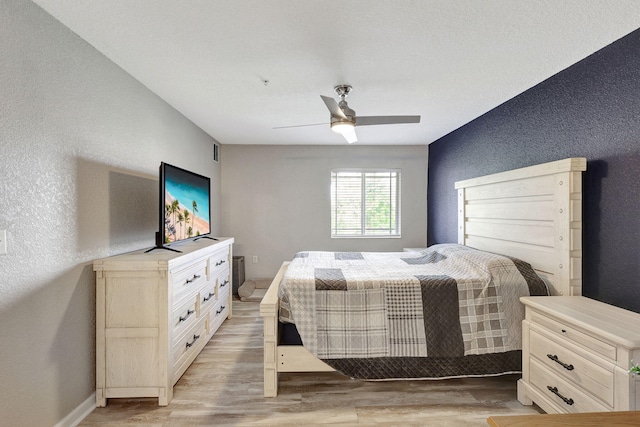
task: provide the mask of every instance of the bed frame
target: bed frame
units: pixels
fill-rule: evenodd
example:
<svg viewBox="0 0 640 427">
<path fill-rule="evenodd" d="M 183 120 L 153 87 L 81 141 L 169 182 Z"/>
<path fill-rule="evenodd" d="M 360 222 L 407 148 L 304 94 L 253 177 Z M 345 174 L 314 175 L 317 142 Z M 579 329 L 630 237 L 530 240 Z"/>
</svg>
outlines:
<svg viewBox="0 0 640 427">
<path fill-rule="evenodd" d="M 582 172 L 586 170 L 586 158 L 569 158 L 561 160 L 457 182 L 455 186 L 458 193 L 458 243 L 474 248 L 519 258 L 531 264 L 538 274 L 547 280 L 552 295 L 582 295 Z M 285 261 L 282 265 L 260 304 L 260 313 L 264 321 L 264 397 L 276 397 L 278 390 L 278 372 L 303 372 L 334 371 L 329 366 L 314 356 L 302 346 L 279 346 L 278 302 L 278 287 L 289 263 Z"/>
</svg>

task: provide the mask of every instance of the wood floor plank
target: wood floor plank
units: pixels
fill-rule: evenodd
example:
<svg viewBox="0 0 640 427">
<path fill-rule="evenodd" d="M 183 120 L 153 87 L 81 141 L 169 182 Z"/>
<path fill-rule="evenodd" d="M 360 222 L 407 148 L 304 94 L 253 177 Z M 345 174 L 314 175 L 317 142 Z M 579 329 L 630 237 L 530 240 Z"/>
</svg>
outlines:
<svg viewBox="0 0 640 427">
<path fill-rule="evenodd" d="M 147 427 L 172 426 L 275 426 L 328 425 L 355 426 L 369 425 L 390 426 L 486 426 L 487 417 L 493 415 L 517 415 L 543 413 L 537 406 L 522 406 L 516 399 L 516 382 L 519 376 L 511 375 L 497 377 L 457 379 L 437 381 L 369 381 L 353 380 L 335 372 L 311 373 L 280 373 L 279 395 L 275 398 L 264 398 L 262 378 L 262 320 L 259 316 L 259 303 L 235 300 L 233 306 L 233 317 L 224 323 L 174 388 L 174 398 L 167 407 L 157 407 L 157 399 L 109 399 L 106 408 L 96 408 L 79 426 L 142 426 Z"/>
</svg>

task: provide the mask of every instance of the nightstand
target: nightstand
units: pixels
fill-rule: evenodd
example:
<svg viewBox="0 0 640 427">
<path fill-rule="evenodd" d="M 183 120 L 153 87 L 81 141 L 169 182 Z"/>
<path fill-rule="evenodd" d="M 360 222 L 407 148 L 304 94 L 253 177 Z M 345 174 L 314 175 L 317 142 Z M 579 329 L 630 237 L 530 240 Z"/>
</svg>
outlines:
<svg viewBox="0 0 640 427">
<path fill-rule="evenodd" d="M 527 406 L 534 402 L 548 413 L 569 413 L 640 410 L 640 378 L 629 373 L 631 359 L 640 360 L 640 314 L 636 313 L 581 296 L 538 296 L 520 298 L 526 309 L 526 316 L 523 322 L 523 377 L 518 382 L 518 400 Z"/>
</svg>

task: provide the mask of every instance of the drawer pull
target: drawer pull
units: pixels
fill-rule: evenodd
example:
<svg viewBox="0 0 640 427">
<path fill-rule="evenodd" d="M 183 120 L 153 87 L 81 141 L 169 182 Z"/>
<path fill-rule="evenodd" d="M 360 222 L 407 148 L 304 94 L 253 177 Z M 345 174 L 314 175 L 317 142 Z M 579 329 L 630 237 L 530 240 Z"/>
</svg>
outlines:
<svg viewBox="0 0 640 427">
<path fill-rule="evenodd" d="M 201 277 L 200 275 L 194 274 L 192 278 L 186 280 L 186 284 L 192 283 L 193 282 Z"/>
<path fill-rule="evenodd" d="M 221 288 L 227 285 L 229 282 L 230 281 L 226 280 L 220 285 Z"/>
<path fill-rule="evenodd" d="M 182 316 L 179 317 L 179 322 L 182 322 L 186 320 L 196 311 L 192 310 L 189 310 L 188 308 L 187 313 L 184 317 Z"/>
<path fill-rule="evenodd" d="M 557 363 L 567 370 L 571 371 L 572 369 L 573 371 L 574 367 L 572 364 L 567 364 L 560 361 L 557 355 L 555 355 L 547 354 L 547 357 L 553 361 Z"/>
<path fill-rule="evenodd" d="M 203 302 L 207 302 L 208 301 L 214 296 L 216 295 L 213 293 L 209 293 L 208 295 L 203 298 Z"/>
<path fill-rule="evenodd" d="M 225 306 L 221 306 L 221 308 L 220 309 L 216 311 L 216 315 L 220 314 L 220 312 L 221 314 L 223 310 L 224 312 Z"/>
<path fill-rule="evenodd" d="M 225 263 L 227 261 L 225 260 L 221 260 L 215 263 L 215 265 L 216 267 L 221 265 Z"/>
<path fill-rule="evenodd" d="M 200 337 L 200 335 L 194 335 L 193 337 L 193 341 L 189 343 L 188 341 L 186 344 L 186 348 L 188 348 L 192 347 L 195 343 Z"/>
<path fill-rule="evenodd" d="M 547 386 L 547 389 L 556 395 L 560 398 L 568 405 L 572 405 L 574 404 L 574 400 L 570 398 L 567 398 L 563 396 L 558 392 L 558 388 L 557 387 Z"/>
</svg>

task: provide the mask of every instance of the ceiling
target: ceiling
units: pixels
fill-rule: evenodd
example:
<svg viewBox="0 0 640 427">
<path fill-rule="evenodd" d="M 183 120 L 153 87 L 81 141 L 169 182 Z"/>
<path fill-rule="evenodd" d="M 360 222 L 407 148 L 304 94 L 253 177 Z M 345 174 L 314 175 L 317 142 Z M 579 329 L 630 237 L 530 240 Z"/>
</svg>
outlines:
<svg viewBox="0 0 640 427">
<path fill-rule="evenodd" d="M 222 144 L 347 144 L 326 125 L 279 129 L 275 127 L 329 122 L 329 113 L 319 95 L 337 97 L 332 88 L 340 83 L 354 86 L 347 102 L 360 115 L 422 115 L 421 123 L 357 127 L 358 144 L 429 144 L 623 36 L 640 27 L 640 8 L 637 0 L 308 0 L 33 0 L 39 5 Z"/>
</svg>

